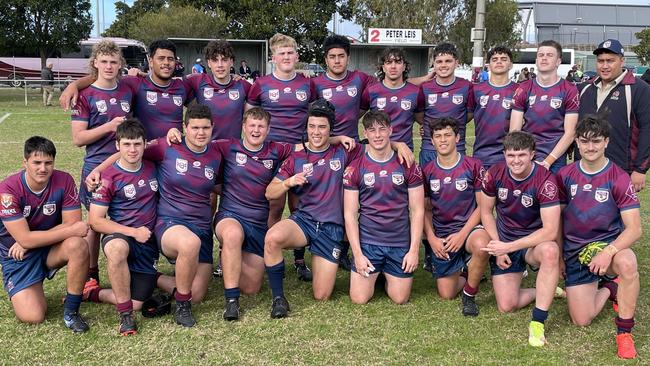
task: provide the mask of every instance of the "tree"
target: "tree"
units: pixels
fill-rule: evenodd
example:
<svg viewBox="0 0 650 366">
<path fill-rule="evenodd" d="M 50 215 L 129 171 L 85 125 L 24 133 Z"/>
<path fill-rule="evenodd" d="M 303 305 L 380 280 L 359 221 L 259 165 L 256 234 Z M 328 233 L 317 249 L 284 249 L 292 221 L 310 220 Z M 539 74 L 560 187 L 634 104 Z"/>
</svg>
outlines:
<svg viewBox="0 0 650 366">
<path fill-rule="evenodd" d="M 647 65 L 650 61 L 650 29 L 645 29 L 641 31 L 636 33 L 635 32 L 635 37 L 641 42 L 637 45 L 632 47 L 632 50 L 636 53 L 638 58 L 642 65 Z"/>
<path fill-rule="evenodd" d="M 216 11 L 210 14 L 190 6 L 178 7 L 174 6 L 164 7 L 156 13 L 148 13 L 138 18 L 129 27 L 129 35 L 133 38 L 149 43 L 154 40 L 172 37 L 213 38 L 223 38 L 229 21 L 221 11 Z"/>
<path fill-rule="evenodd" d="M 68 0 L 52 1 L 30 0 L 14 0 L 12 1 L 0 1 L 0 45 L 4 48 L 3 52 L 12 51 L 31 53 L 38 53 L 41 59 L 41 66 L 45 67 L 47 58 L 58 52 L 65 52 L 78 50 L 80 41 L 89 37 L 93 24 L 90 12 L 90 0 Z"/>
<path fill-rule="evenodd" d="M 130 33 L 130 26 L 133 24 L 142 16 L 149 13 L 154 13 L 159 11 L 168 5 L 168 1 L 164 0 L 136 0 L 131 7 L 123 1 L 118 1 L 115 3 L 116 13 L 116 19 L 111 25 L 103 34 L 105 36 L 112 37 L 135 38 Z"/>
</svg>

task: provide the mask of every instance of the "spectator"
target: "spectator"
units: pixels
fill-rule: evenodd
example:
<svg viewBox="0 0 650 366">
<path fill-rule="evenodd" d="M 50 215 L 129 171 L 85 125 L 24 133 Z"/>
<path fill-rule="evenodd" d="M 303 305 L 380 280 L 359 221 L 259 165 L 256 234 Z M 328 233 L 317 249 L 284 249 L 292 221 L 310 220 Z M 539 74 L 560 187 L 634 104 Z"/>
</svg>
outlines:
<svg viewBox="0 0 650 366">
<path fill-rule="evenodd" d="M 173 76 L 176 77 L 182 77 L 184 76 L 185 68 L 184 64 L 181 62 L 181 58 L 180 57 L 176 57 L 176 62 L 174 74 Z"/>
<path fill-rule="evenodd" d="M 205 67 L 202 65 L 201 60 L 202 62 L 201 58 L 197 58 L 194 65 L 192 67 L 192 73 L 195 74 L 205 73 Z"/>
<path fill-rule="evenodd" d="M 519 74 L 519 76 L 517 80 L 517 83 L 520 83 L 525 81 L 529 79 L 529 72 L 527 67 L 524 67 Z"/>
<path fill-rule="evenodd" d="M 54 76 L 52 71 L 53 65 L 52 63 L 48 63 L 46 67 L 42 69 L 41 76 L 42 80 L 43 100 L 43 106 L 52 106 L 51 102 L 54 88 L 53 89 L 54 80 Z"/>
<path fill-rule="evenodd" d="M 532 68 L 531 66 L 529 74 L 529 79 L 537 78 L 535 77 L 537 76 L 536 73 L 533 71 L 535 70 L 533 66 Z"/>
<path fill-rule="evenodd" d="M 251 69 L 247 64 L 246 60 L 241 60 L 241 65 L 239 69 L 239 74 L 244 78 L 249 78 L 251 75 Z"/>
<path fill-rule="evenodd" d="M 645 82 L 650 84 L 650 68 L 648 69 L 647 69 L 641 77 L 641 79 L 645 81 Z"/>
<path fill-rule="evenodd" d="M 484 66 L 479 75 L 479 81 L 481 82 L 486 81 L 489 79 L 489 75 L 487 67 L 487 66 L 488 65 Z"/>
</svg>

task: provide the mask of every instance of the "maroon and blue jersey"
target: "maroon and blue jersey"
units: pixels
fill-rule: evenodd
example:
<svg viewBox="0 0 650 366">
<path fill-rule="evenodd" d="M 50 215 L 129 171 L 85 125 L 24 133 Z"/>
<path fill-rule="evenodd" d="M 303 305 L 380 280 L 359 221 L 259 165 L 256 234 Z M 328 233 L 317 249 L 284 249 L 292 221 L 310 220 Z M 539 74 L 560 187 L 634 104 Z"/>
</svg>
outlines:
<svg viewBox="0 0 650 366">
<path fill-rule="evenodd" d="M 536 160 L 543 160 L 549 155 L 564 133 L 564 119 L 566 114 L 577 114 L 579 110 L 579 97 L 577 88 L 574 84 L 563 79 L 551 86 L 546 87 L 540 86 L 535 77 L 520 84 L 515 92 L 513 110 L 524 112 L 524 124 L 522 130 L 531 133 L 536 139 Z"/>
<path fill-rule="evenodd" d="M 181 144 L 167 145 L 165 138 L 160 138 L 149 144 L 145 150 L 144 158 L 157 163 L 159 190 L 160 196 L 157 211 L 158 217 L 167 217 L 176 218 L 188 222 L 202 230 L 211 230 L 211 213 L 210 196 L 218 182 L 218 175 L 221 169 L 222 157 L 215 141 L 208 144 L 203 152 L 194 152 L 189 149 L 183 140 Z"/>
<path fill-rule="evenodd" d="M 267 139 L 271 141 L 294 143 L 299 143 L 306 129 L 306 124 L 308 113 L 309 103 L 312 99 L 309 79 L 298 73 L 291 80 L 281 80 L 270 74 L 256 80 L 249 92 L 247 102 L 254 106 L 259 106 L 266 110 L 271 115 L 270 124 L 270 131 Z"/>
<path fill-rule="evenodd" d="M 503 86 L 494 86 L 488 81 L 473 86 L 475 105 L 473 117 L 475 126 L 475 141 L 473 147 L 473 156 L 477 158 L 488 168 L 498 162 L 504 161 L 503 148 L 502 142 L 509 129 L 511 110 L 513 106 L 513 97 L 518 85 L 511 81 L 507 84 Z"/>
<path fill-rule="evenodd" d="M 418 187 L 422 185 L 422 172 L 417 164 L 413 164 L 409 169 L 405 164 L 400 164 L 395 153 L 387 160 L 382 162 L 373 159 L 366 153 L 350 163 L 346 169 L 343 180 L 344 189 L 351 190 L 359 192 L 359 232 L 361 244 L 397 247 L 410 247 L 409 189 Z"/>
<path fill-rule="evenodd" d="M 420 96 L 421 92 L 420 88 L 413 84 L 406 82 L 401 87 L 393 89 L 387 86 L 382 82 L 372 84 L 366 88 L 362 96 L 361 105 L 361 109 L 366 110 L 370 109 L 382 111 L 388 114 L 390 118 L 392 130 L 391 140 L 405 143 L 413 150 L 413 136 L 412 129 L 415 119 L 415 114 L 423 111 L 423 104 L 424 99 Z"/>
<path fill-rule="evenodd" d="M 528 235 L 542 227 L 540 208 L 560 205 L 557 181 L 556 177 L 549 171 L 537 164 L 533 164 L 533 168 L 529 176 L 522 180 L 514 179 L 510 174 L 505 162 L 501 162 L 489 168 L 484 177 L 482 190 L 488 197 L 496 197 L 497 229 L 500 241 L 510 242 Z M 548 238 L 553 241 L 556 238 Z"/>
<path fill-rule="evenodd" d="M 294 145 L 284 143 L 266 142 L 258 151 L 252 151 L 246 148 L 241 140 L 229 139 L 216 141 L 223 156 L 223 187 L 218 210 L 227 210 L 245 218 L 249 221 L 261 226 L 267 226 L 269 211 L 269 203 L 265 196 L 266 188 L 275 175 L 280 165 L 293 151 Z"/>
<path fill-rule="evenodd" d="M 457 150 L 463 154 L 466 152 L 465 141 L 466 124 L 468 123 L 468 113 L 474 112 L 474 95 L 472 91 L 472 85 L 468 80 L 456 77 L 450 85 L 441 85 L 434 79 L 421 85 L 420 103 L 424 106 L 424 133 L 422 145 L 422 150 L 436 151 L 431 141 L 431 132 L 429 127 L 429 123 L 437 118 L 448 117 L 455 119 L 458 124 L 460 136 L 460 140 L 457 146 Z"/>
<path fill-rule="evenodd" d="M 101 174 L 101 184 L 92 195 L 92 204 L 108 207 L 108 215 L 112 221 L 125 226 L 134 228 L 145 227 L 153 231 L 155 225 L 158 196 L 158 184 L 156 168 L 153 162 L 143 161 L 139 171 L 127 171 L 115 162 Z"/>
<path fill-rule="evenodd" d="M 283 162 L 276 176 L 279 180 L 283 181 L 300 172 L 304 172 L 308 182 L 300 186 L 292 187 L 291 191 L 299 197 L 299 201 L 297 211 L 314 221 L 324 223 L 334 223 L 343 226 L 343 218 L 342 209 L 343 199 L 342 194 L 343 190 L 342 185 L 343 174 L 347 165 L 362 153 L 363 147 L 358 144 L 352 151 L 348 152 L 343 145 L 330 145 L 326 150 L 319 152 L 307 150 L 293 151 L 289 157 Z"/>
<path fill-rule="evenodd" d="M 147 141 L 166 136 L 169 129 L 176 128 L 182 132 L 183 110 L 183 106 L 194 97 L 191 89 L 183 79 L 171 79 L 169 85 L 165 86 L 158 85 L 152 80 L 150 76 L 146 77 L 126 77 L 120 80 L 130 87 L 135 97 L 134 115 L 140 120 L 145 129 Z"/>
<path fill-rule="evenodd" d="M 635 190 L 628 174 L 610 160 L 601 171 L 591 174 L 585 172 L 577 162 L 562 168 L 558 173 L 558 178 L 560 185 L 560 194 L 561 204 L 566 205 L 563 211 L 564 254 L 565 261 L 574 258 L 584 246 L 594 241 L 602 241 L 611 242 L 625 229 L 620 213 L 626 210 L 640 208 L 640 203 Z"/>
<path fill-rule="evenodd" d="M 9 176 L 0 183 L 0 220 L 0 258 L 9 259 L 8 251 L 16 241 L 5 228 L 4 223 L 24 218 L 27 222 L 30 231 L 44 231 L 49 230 L 62 223 L 62 212 L 69 210 L 81 210 L 77 189 L 73 178 L 66 172 L 54 170 L 47 187 L 42 192 L 36 193 L 31 190 L 27 184 L 24 170 Z M 27 251 L 26 256 L 30 256 L 31 251 Z"/>
<path fill-rule="evenodd" d="M 460 154 L 459 160 L 453 167 L 447 168 L 441 167 L 435 158 L 422 167 L 423 176 L 426 195 L 432 204 L 433 226 L 436 237 L 444 238 L 461 230 L 477 207 L 476 194 L 482 187 L 482 179 L 484 175 L 484 169 L 480 160 Z"/>
<path fill-rule="evenodd" d="M 134 95 L 129 87 L 123 81 L 119 81 L 116 87 L 112 89 L 103 89 L 93 85 L 80 91 L 78 100 L 76 105 L 72 111 L 72 123 L 82 123 L 86 124 L 88 130 L 101 126 L 109 122 L 116 117 L 124 117 L 130 114 L 132 109 L 131 104 Z M 86 154 L 84 158 L 84 165 L 93 168 L 100 164 L 107 158 L 117 152 L 115 144 L 115 133 L 111 132 L 106 134 L 90 144 L 86 145 Z"/>
<path fill-rule="evenodd" d="M 311 93 L 314 99 L 324 98 L 334 105 L 336 118 L 331 136 L 347 136 L 359 141 L 358 128 L 358 123 L 360 111 L 361 97 L 368 85 L 373 82 L 373 78 L 363 72 L 357 71 L 347 71 L 344 78 L 338 80 L 330 78 L 325 72 L 311 81 Z"/>
<path fill-rule="evenodd" d="M 198 103 L 209 107 L 212 113 L 212 119 L 213 125 L 212 136 L 212 140 L 232 138 L 239 139 L 241 135 L 243 115 L 246 102 L 246 98 L 251 87 L 251 84 L 245 80 L 241 79 L 237 81 L 232 80 L 227 84 L 221 84 L 215 80 L 213 74 L 192 74 L 187 76 L 187 82 L 192 90 Z"/>
</svg>

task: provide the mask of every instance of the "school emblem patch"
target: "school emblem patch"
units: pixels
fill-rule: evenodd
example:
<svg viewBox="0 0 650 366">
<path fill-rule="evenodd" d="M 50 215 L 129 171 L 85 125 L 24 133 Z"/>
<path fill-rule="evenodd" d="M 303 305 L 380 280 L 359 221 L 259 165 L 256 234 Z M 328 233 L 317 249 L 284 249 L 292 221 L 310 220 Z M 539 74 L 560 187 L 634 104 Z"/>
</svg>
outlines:
<svg viewBox="0 0 650 366">
<path fill-rule="evenodd" d="M 269 97 L 270 100 L 274 102 L 279 100 L 280 92 L 279 94 L 279 89 L 270 89 L 268 93 Z"/>
<path fill-rule="evenodd" d="M 524 194 L 521 195 L 521 202 L 524 207 L 531 207 L 533 204 L 533 200 L 532 196 L 529 195 L 524 193 Z"/>
<path fill-rule="evenodd" d="M 101 113 L 105 113 L 107 110 L 107 105 L 105 100 L 99 100 L 95 102 L 97 110 Z"/>
<path fill-rule="evenodd" d="M 594 196 L 595 200 L 601 203 L 603 203 L 607 201 L 609 197 L 609 191 L 604 189 L 597 189 L 596 191 L 595 189 L 595 194 Z"/>
<path fill-rule="evenodd" d="M 136 195 L 136 189 L 134 185 L 133 184 L 129 184 L 125 186 L 124 185 L 123 191 L 126 198 L 131 199 L 135 197 Z"/>
<path fill-rule="evenodd" d="M 43 205 L 43 214 L 49 216 L 50 216 L 56 212 L 56 204 L 54 203 L 50 203 Z"/>
<path fill-rule="evenodd" d="M 460 95 L 456 94 L 452 96 L 452 103 L 458 105 L 462 104 L 464 99 L 463 95 Z"/>
<path fill-rule="evenodd" d="M 364 184 L 367 186 L 373 186 L 375 182 L 375 174 L 373 173 L 365 173 L 364 176 Z"/>
<path fill-rule="evenodd" d="M 480 97 L 479 102 L 481 106 L 482 107 L 486 107 L 487 104 L 489 100 L 489 96 L 488 95 L 484 95 Z"/>
<path fill-rule="evenodd" d="M 245 154 L 241 153 L 237 152 L 239 153 L 236 153 L 236 163 L 241 166 L 242 165 L 246 164 L 247 160 L 247 156 Z"/>
<path fill-rule="evenodd" d="M 404 182 L 404 175 L 401 173 L 393 173 L 391 177 L 392 178 L 392 182 L 396 185 L 402 185 Z"/>
<path fill-rule="evenodd" d="M 455 186 L 456 190 L 460 191 L 464 191 L 467 189 L 468 185 L 467 179 L 457 179 L 455 182 Z"/>
<path fill-rule="evenodd" d="M 562 99 L 558 98 L 551 98 L 550 102 L 550 106 L 554 109 L 557 109 L 561 107 L 562 103 Z"/>
<path fill-rule="evenodd" d="M 13 195 L 9 194 L 2 194 L 0 197 L 1 203 L 4 208 L 9 208 L 11 205 L 13 201 Z"/>
<path fill-rule="evenodd" d="M 376 103 L 376 107 L 379 109 L 381 109 L 385 108 L 386 104 L 386 98 L 378 98 Z"/>
<path fill-rule="evenodd" d="M 412 105 L 410 100 L 401 100 L 401 101 L 400 105 L 403 110 L 407 111 L 411 109 L 411 105 Z"/>
<path fill-rule="evenodd" d="M 341 169 L 341 161 L 338 159 L 333 159 L 329 161 L 330 170 L 337 171 Z"/>
<path fill-rule="evenodd" d="M 348 87 L 347 90 L 347 94 L 351 97 L 355 97 L 357 94 L 357 90 L 356 86 L 352 86 L 354 87 Z"/>
<path fill-rule="evenodd" d="M 240 95 L 239 90 L 229 90 L 228 92 L 228 96 L 230 100 L 234 101 L 239 99 L 240 97 Z"/>
<path fill-rule="evenodd" d="M 214 93 L 214 89 L 213 88 L 209 88 L 205 87 L 203 91 L 203 95 L 205 99 L 209 99 L 213 97 Z"/>
<path fill-rule="evenodd" d="M 576 184 L 572 184 L 570 187 L 570 193 L 572 197 L 576 195 L 578 187 L 578 185 Z"/>
<path fill-rule="evenodd" d="M 427 97 L 428 104 L 431 105 L 436 104 L 437 100 L 437 94 L 429 94 Z"/>
<path fill-rule="evenodd" d="M 153 179 L 149 181 L 149 185 L 152 191 L 158 191 L 158 181 L 155 179 Z"/>
<path fill-rule="evenodd" d="M 183 101 L 182 96 L 180 96 L 174 95 L 172 98 L 174 104 L 179 107 L 183 105 Z"/>
<path fill-rule="evenodd" d="M 176 168 L 177 172 L 182 174 L 186 172 L 187 172 L 188 166 L 188 161 L 184 159 L 178 158 L 176 158 Z"/>
<path fill-rule="evenodd" d="M 332 97 L 333 93 L 331 88 L 326 88 L 328 89 L 323 89 L 322 94 L 323 98 L 327 100 L 330 100 Z"/>
<path fill-rule="evenodd" d="M 536 99 L 536 95 L 532 95 L 528 97 L 528 102 L 529 106 L 531 106 L 535 103 Z"/>
<path fill-rule="evenodd" d="M 127 113 L 130 112 L 130 103 L 127 101 L 120 101 L 120 106 L 123 111 Z"/>
<path fill-rule="evenodd" d="M 271 169 L 273 168 L 273 160 L 263 160 L 262 162 L 265 168 L 270 170 Z"/>
<path fill-rule="evenodd" d="M 296 90 L 296 98 L 300 101 L 306 101 L 307 99 L 307 92 L 303 90 Z"/>
<path fill-rule="evenodd" d="M 314 171 L 312 163 L 306 163 L 304 164 L 303 165 L 302 170 L 305 175 L 305 176 L 309 177 L 309 176 L 313 175 L 313 171 Z"/>
<path fill-rule="evenodd" d="M 157 101 L 157 92 L 151 91 L 147 91 L 146 96 L 146 100 L 151 104 L 155 104 Z"/>
<path fill-rule="evenodd" d="M 211 167 L 206 166 L 204 169 L 204 176 L 209 180 L 213 180 L 214 178 L 214 169 Z"/>
<path fill-rule="evenodd" d="M 437 193 L 439 192 L 441 186 L 440 184 L 440 180 L 438 179 L 434 179 L 430 180 L 430 188 L 432 192 Z"/>
<path fill-rule="evenodd" d="M 512 108 L 513 100 L 509 98 L 504 98 L 501 103 L 502 107 L 503 108 L 508 110 Z"/>
<path fill-rule="evenodd" d="M 498 197 L 501 201 L 505 201 L 507 199 L 508 195 L 508 189 L 506 188 L 499 188 L 498 191 Z"/>
</svg>

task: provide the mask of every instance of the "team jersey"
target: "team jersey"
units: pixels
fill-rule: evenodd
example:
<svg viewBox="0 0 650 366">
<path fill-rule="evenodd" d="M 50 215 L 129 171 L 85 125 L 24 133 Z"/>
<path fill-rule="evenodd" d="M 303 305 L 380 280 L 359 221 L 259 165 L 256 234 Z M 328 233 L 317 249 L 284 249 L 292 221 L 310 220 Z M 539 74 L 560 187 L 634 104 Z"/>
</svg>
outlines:
<svg viewBox="0 0 650 366">
<path fill-rule="evenodd" d="M 291 191 L 299 197 L 299 201 L 297 211 L 317 222 L 338 224 L 343 226 L 342 205 L 342 180 L 344 171 L 348 163 L 360 155 L 363 149 L 362 145 L 358 144 L 352 151 L 348 152 L 343 145 L 330 145 L 326 150 L 319 152 L 307 150 L 293 151 L 289 157 L 283 162 L 276 176 L 279 180 L 283 181 L 300 172 L 305 172 L 307 181 L 304 185 L 292 187 Z"/>
<path fill-rule="evenodd" d="M 409 189 L 418 187 L 422 185 L 422 172 L 416 163 L 409 168 L 404 164 L 400 164 L 394 151 L 387 161 L 380 162 L 373 159 L 366 153 L 351 162 L 346 169 L 343 180 L 344 188 L 359 192 L 359 235 L 361 244 L 397 247 L 410 247 Z"/>
<path fill-rule="evenodd" d="M 112 221 L 125 226 L 134 228 L 145 227 L 153 231 L 156 219 L 158 183 L 155 164 L 149 161 L 143 161 L 139 171 L 127 171 L 115 162 L 101 174 L 101 184 L 97 190 L 92 193 L 92 204 L 108 207 L 108 215 Z"/>
<path fill-rule="evenodd" d="M 358 123 L 360 111 L 361 96 L 364 91 L 373 80 L 369 75 L 359 71 L 347 71 L 344 78 L 338 80 L 330 78 L 325 72 L 311 81 L 311 93 L 314 99 L 323 98 L 327 100 L 333 104 L 335 108 L 335 122 L 332 136 L 347 136 L 359 141 L 358 128 Z"/>
<path fill-rule="evenodd" d="M 217 82 L 212 74 L 192 74 L 187 77 L 187 82 L 196 97 L 197 103 L 209 106 L 212 113 L 212 120 L 213 124 L 212 137 L 213 140 L 231 138 L 239 139 L 241 136 L 242 122 L 246 98 L 251 87 L 251 84 L 245 80 L 241 79 L 237 81 L 232 80 L 227 84 L 221 84 Z"/>
<path fill-rule="evenodd" d="M 257 79 L 249 91 L 247 102 L 254 106 L 259 106 L 266 110 L 271 115 L 270 124 L 270 131 L 267 139 L 271 141 L 286 142 L 293 144 L 300 142 L 306 128 L 309 104 L 312 99 L 309 79 L 297 73 L 291 80 L 281 80 L 271 74 Z"/>
<path fill-rule="evenodd" d="M 72 112 L 72 123 L 82 123 L 86 124 L 88 130 L 104 125 L 117 117 L 124 117 L 130 114 L 131 110 L 131 103 L 134 95 L 129 87 L 123 81 L 119 81 L 114 89 L 103 89 L 93 85 L 80 91 L 77 103 Z M 86 154 L 84 158 L 84 165 L 93 168 L 101 163 L 108 157 L 116 152 L 115 139 L 115 133 L 111 132 L 102 136 L 95 141 L 86 145 Z"/>
<path fill-rule="evenodd" d="M 498 162 L 504 161 L 503 148 L 502 142 L 509 129 L 510 116 L 513 103 L 513 97 L 518 85 L 511 81 L 507 84 L 503 86 L 494 86 L 488 80 L 479 84 L 475 85 L 473 89 L 475 104 L 473 117 L 475 126 L 475 140 L 473 148 L 473 156 L 477 158 L 488 168 Z"/>
<path fill-rule="evenodd" d="M 497 229 L 500 241 L 510 242 L 528 235 L 542 227 L 542 222 L 539 209 L 559 205 L 559 197 L 556 177 L 549 171 L 533 162 L 533 168 L 529 176 L 522 180 L 516 180 L 510 174 L 504 161 L 491 167 L 485 174 L 482 191 L 490 197 L 496 197 Z M 556 238 L 548 238 L 552 240 Z"/>
<path fill-rule="evenodd" d="M 576 256 L 583 247 L 593 241 L 610 241 L 615 239 L 624 229 L 621 212 L 627 210 L 640 208 L 639 200 L 628 174 L 610 160 L 600 172 L 591 174 L 584 172 L 580 165 L 580 161 L 559 169 L 558 180 L 560 184 L 560 194 L 561 204 L 566 205 L 563 210 L 564 258 L 568 260 Z"/>
<path fill-rule="evenodd" d="M 412 129 L 415 119 L 415 114 L 423 111 L 423 103 L 424 99 L 420 97 L 421 91 L 419 87 L 413 84 L 406 82 L 400 87 L 395 89 L 388 87 L 382 82 L 378 82 L 370 85 L 364 91 L 361 101 L 361 109 L 366 110 L 370 109 L 382 111 L 388 114 L 390 118 L 392 130 L 391 140 L 405 143 L 413 150 L 413 136 Z"/>
<path fill-rule="evenodd" d="M 185 143 L 184 138 L 181 144 L 167 145 L 165 138 L 160 138 L 149 144 L 145 150 L 144 158 L 157 163 L 159 190 L 160 197 L 157 210 L 158 217 L 169 217 L 181 219 L 190 223 L 203 230 L 211 230 L 211 213 L 210 196 L 218 182 L 218 176 L 222 162 L 222 157 L 215 141 L 208 144 L 203 152 L 198 153 L 190 150 Z"/>
<path fill-rule="evenodd" d="M 459 160 L 453 167 L 447 168 L 441 167 L 436 159 L 429 162 L 422 167 L 423 176 L 426 195 L 431 202 L 433 217 L 433 228 L 437 237 L 444 238 L 461 230 L 477 207 L 476 192 L 481 190 L 484 171 L 480 160 L 459 154 Z"/>
<path fill-rule="evenodd" d="M 265 196 L 266 189 L 278 170 L 280 163 L 288 157 L 295 146 L 285 143 L 266 142 L 258 151 L 252 151 L 246 148 L 241 140 L 230 139 L 216 141 L 223 156 L 223 188 L 218 210 L 226 210 L 237 214 L 258 225 L 266 226 L 269 213 L 269 203 Z"/>
<path fill-rule="evenodd" d="M 66 172 L 54 170 L 47 186 L 41 193 L 32 192 L 27 184 L 24 170 L 9 176 L 0 183 L 0 220 L 0 258 L 9 259 L 8 251 L 16 241 L 5 228 L 4 223 L 24 218 L 27 222 L 30 231 L 44 231 L 49 230 L 62 223 L 62 212 L 69 210 L 81 210 L 77 189 L 73 178 Z M 31 256 L 31 251 L 27 250 L 25 257 Z"/>
<path fill-rule="evenodd" d="M 515 92 L 513 109 L 524 113 L 524 124 L 522 130 L 530 133 L 535 136 L 536 144 L 536 160 L 543 160 L 551 152 L 564 133 L 564 119 L 566 114 L 577 114 L 579 110 L 579 97 L 577 88 L 574 84 L 563 79 L 551 86 L 545 87 L 539 85 L 536 78 L 522 82 Z"/>
<path fill-rule="evenodd" d="M 182 131 L 183 111 L 183 106 L 193 98 L 193 94 L 191 89 L 183 79 L 171 79 L 169 85 L 163 86 L 157 84 L 151 79 L 151 75 L 146 77 L 126 77 L 121 80 L 131 88 L 132 92 L 135 96 L 134 114 L 141 122 L 145 129 L 147 141 L 166 136 L 169 129 L 176 128 Z"/>
<path fill-rule="evenodd" d="M 466 124 L 468 123 L 468 114 L 473 112 L 475 103 L 473 98 L 472 85 L 468 80 L 456 77 L 450 85 L 441 85 L 434 79 L 424 83 L 420 86 L 421 92 L 420 97 L 420 102 L 424 107 L 424 133 L 422 145 L 422 150 L 436 151 L 431 141 L 431 132 L 428 124 L 433 120 L 438 118 L 447 117 L 455 119 L 458 124 L 460 136 L 460 140 L 457 146 L 457 150 L 463 154 L 466 152 L 465 141 Z"/>
</svg>

